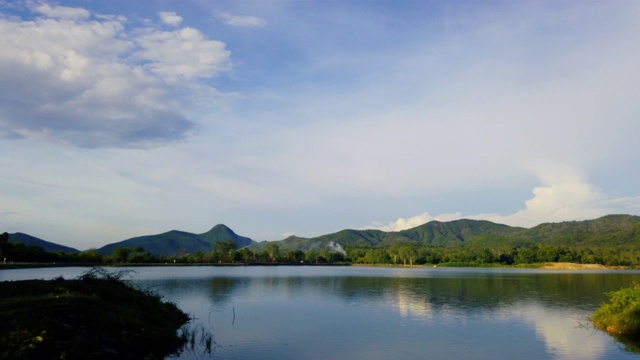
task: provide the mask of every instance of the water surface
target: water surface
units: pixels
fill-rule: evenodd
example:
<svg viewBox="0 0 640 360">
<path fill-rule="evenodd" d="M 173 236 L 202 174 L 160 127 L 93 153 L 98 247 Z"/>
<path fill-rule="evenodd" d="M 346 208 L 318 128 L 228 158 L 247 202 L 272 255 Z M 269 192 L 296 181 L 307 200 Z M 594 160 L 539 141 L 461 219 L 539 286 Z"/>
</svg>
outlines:
<svg viewBox="0 0 640 360">
<path fill-rule="evenodd" d="M 638 355 L 628 352 L 610 336 L 593 328 L 586 318 L 607 298 L 602 294 L 640 281 L 640 271 L 566 271 L 498 269 L 419 268 L 335 267 L 168 267 L 135 267 L 132 281 L 162 295 L 195 318 L 190 325 L 194 329 L 203 329 L 214 336 L 213 354 L 207 354 L 204 347 L 185 350 L 179 359 L 211 358 L 222 359 L 405 359 L 410 358 L 443 359 L 636 359 Z M 0 270 L 0 281 L 62 276 L 73 279 L 87 268 Z"/>
</svg>

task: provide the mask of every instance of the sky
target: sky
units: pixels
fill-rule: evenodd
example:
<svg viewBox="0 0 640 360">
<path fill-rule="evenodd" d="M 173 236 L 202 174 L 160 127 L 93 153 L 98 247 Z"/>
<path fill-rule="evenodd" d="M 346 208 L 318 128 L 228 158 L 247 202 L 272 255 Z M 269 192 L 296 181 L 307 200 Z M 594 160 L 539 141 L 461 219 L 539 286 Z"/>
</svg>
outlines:
<svg viewBox="0 0 640 360">
<path fill-rule="evenodd" d="M 203 233 L 220 223 L 257 241 L 283 239 L 291 235 L 313 237 L 349 228 L 400 231 L 434 220 L 481 219 L 514 226 L 531 227 L 541 223 L 592 219 L 612 213 L 640 215 L 640 1 L 363 1 L 210 0 L 0 1 L 0 231 L 20 232 L 83 250 L 134 237 L 176 230 Z"/>
</svg>

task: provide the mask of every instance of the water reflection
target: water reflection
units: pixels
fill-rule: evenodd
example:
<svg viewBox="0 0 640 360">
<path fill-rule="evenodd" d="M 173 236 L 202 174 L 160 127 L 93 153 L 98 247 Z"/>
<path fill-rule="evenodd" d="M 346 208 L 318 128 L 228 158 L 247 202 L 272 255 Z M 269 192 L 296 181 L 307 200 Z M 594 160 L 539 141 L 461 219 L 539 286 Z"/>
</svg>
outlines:
<svg viewBox="0 0 640 360">
<path fill-rule="evenodd" d="M 611 338 L 604 336 L 599 336 L 598 332 L 589 325 L 587 317 L 590 313 L 583 311 L 567 309 L 563 311 L 544 307 L 537 303 L 530 303 L 517 305 L 510 309 L 512 318 L 520 318 L 534 326 L 537 336 L 544 341 L 548 352 L 556 359 L 577 359 L 600 358 L 605 354 L 606 348 L 612 344 Z"/>
<path fill-rule="evenodd" d="M 194 292 L 179 301 L 188 302 L 192 311 L 199 314 L 198 322 L 217 334 L 218 347 L 215 357 L 232 358 L 252 357 L 305 358 L 356 358 L 424 357 L 425 351 L 453 358 L 494 359 L 498 348 L 501 358 L 514 357 L 536 359 L 593 359 L 624 358 L 632 355 L 620 351 L 610 337 L 589 327 L 581 327 L 590 313 L 604 300 L 603 292 L 616 289 L 638 280 L 638 273 L 613 274 L 609 273 L 466 272 L 431 273 L 421 276 L 367 276 L 360 271 L 355 276 L 347 270 L 340 275 L 302 274 L 294 272 L 273 276 L 267 272 L 257 276 L 224 276 L 189 281 Z M 194 297 L 200 299 L 196 302 L 188 300 Z"/>
<path fill-rule="evenodd" d="M 487 359 L 504 358 L 533 359 L 623 359 L 636 357 L 621 349 L 610 336 L 582 324 L 606 297 L 602 294 L 640 281 L 640 272 L 556 272 L 520 270 L 340 268 L 298 267 L 241 267 L 235 268 L 195 267 L 191 268 L 138 268 L 134 281 L 163 295 L 195 318 L 188 328 L 201 335 L 189 343 L 193 346 L 179 357 L 185 359 L 206 357 L 214 353 L 215 358 L 343 359 L 362 358 L 372 359 L 409 358 Z"/>
</svg>

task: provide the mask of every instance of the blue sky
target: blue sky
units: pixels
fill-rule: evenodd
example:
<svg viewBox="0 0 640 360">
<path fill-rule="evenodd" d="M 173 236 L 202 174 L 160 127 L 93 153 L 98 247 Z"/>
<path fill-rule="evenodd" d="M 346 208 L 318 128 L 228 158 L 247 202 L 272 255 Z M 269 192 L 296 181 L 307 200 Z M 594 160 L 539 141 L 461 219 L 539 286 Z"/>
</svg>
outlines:
<svg viewBox="0 0 640 360">
<path fill-rule="evenodd" d="M 292 234 L 309 238 L 347 228 L 401 230 L 432 220 L 483 219 L 526 228 L 545 222 L 591 219 L 610 213 L 640 214 L 640 142 L 640 88 L 640 3 L 633 1 L 226 1 L 0 1 L 0 214 L 0 231 L 21 232 L 80 249 L 173 229 L 202 233 L 220 222 L 255 240 L 280 240 Z"/>
</svg>

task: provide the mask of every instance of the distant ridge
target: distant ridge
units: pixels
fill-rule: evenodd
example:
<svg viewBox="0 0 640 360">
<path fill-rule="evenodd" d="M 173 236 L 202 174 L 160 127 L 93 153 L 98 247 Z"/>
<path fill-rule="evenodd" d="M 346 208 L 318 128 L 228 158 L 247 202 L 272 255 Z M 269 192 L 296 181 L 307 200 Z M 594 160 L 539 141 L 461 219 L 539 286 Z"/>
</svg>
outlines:
<svg viewBox="0 0 640 360">
<path fill-rule="evenodd" d="M 183 252 L 186 254 L 192 254 L 199 251 L 205 253 L 215 250 L 215 243 L 220 241 L 231 240 L 237 243 L 237 248 L 241 248 L 256 243 L 252 239 L 238 235 L 229 228 L 222 224 L 218 224 L 206 233 L 198 234 L 174 230 L 156 235 L 149 235 L 137 237 L 106 245 L 98 249 L 99 253 L 110 255 L 119 247 L 141 247 L 146 251 L 153 255 L 173 255 Z"/>
<path fill-rule="evenodd" d="M 349 229 L 313 238 L 304 238 L 292 236 L 277 242 L 282 250 L 310 250 L 329 246 L 330 241 L 345 246 L 387 246 L 398 243 L 411 243 L 428 245 L 449 246 L 459 245 L 484 247 L 507 246 L 514 247 L 536 245 L 558 245 L 598 247 L 603 246 L 623 246 L 640 248 L 640 217 L 631 215 L 609 215 L 593 220 L 560 222 L 556 223 L 544 223 L 530 229 L 499 224 L 484 220 L 463 219 L 446 222 L 432 221 L 410 229 L 396 232 L 385 232 L 378 230 L 357 230 Z M 262 249 L 266 243 L 262 242 L 251 246 L 250 249 Z"/>
<path fill-rule="evenodd" d="M 72 253 L 76 253 L 80 252 L 79 250 L 47 241 L 41 239 L 24 233 L 17 232 L 15 233 L 9 234 L 9 242 L 14 243 L 20 242 L 26 245 L 31 246 L 37 246 L 41 247 L 44 251 L 49 252 L 56 252 L 61 251 L 68 254 Z"/>
<path fill-rule="evenodd" d="M 571 246 L 596 248 L 613 246 L 628 249 L 640 250 L 640 217 L 632 215 L 618 215 L 614 214 L 591 220 L 544 223 L 529 229 L 520 227 L 513 227 L 484 220 L 463 219 L 446 222 L 432 221 L 410 229 L 394 232 L 388 232 L 372 229 L 360 230 L 346 229 L 334 233 L 311 238 L 292 236 L 276 242 L 281 251 L 333 249 L 337 246 L 372 247 L 406 243 L 443 246 L 460 246 L 490 248 L 507 246 L 512 248 L 536 245 Z M 168 256 L 180 253 L 192 254 L 198 251 L 205 253 L 215 250 L 215 242 L 230 240 L 237 242 L 237 249 L 247 247 L 253 251 L 263 250 L 267 242 L 258 243 L 247 237 L 240 236 L 221 223 L 203 234 L 196 234 L 175 230 L 169 231 L 161 234 L 136 237 L 103 246 L 98 251 L 103 254 L 112 254 L 117 247 L 141 247 L 150 254 Z M 45 251 L 63 251 L 69 253 L 78 252 L 78 250 L 46 241 L 23 233 L 10 234 L 9 241 L 41 246 Z"/>
</svg>

